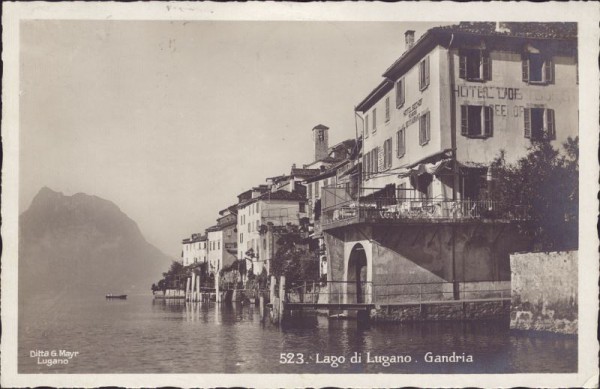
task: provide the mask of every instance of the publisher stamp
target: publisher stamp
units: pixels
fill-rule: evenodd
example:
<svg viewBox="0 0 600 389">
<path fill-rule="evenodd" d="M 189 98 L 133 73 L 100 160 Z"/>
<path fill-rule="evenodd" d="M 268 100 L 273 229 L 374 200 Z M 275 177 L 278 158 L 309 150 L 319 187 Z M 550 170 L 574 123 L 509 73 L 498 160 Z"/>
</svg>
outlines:
<svg viewBox="0 0 600 389">
<path fill-rule="evenodd" d="M 44 365 L 50 367 L 57 365 L 67 365 L 73 361 L 79 356 L 80 352 L 78 351 L 73 351 L 62 349 L 54 349 L 50 350 L 30 350 L 29 355 L 30 358 L 34 359 L 37 365 Z"/>
</svg>

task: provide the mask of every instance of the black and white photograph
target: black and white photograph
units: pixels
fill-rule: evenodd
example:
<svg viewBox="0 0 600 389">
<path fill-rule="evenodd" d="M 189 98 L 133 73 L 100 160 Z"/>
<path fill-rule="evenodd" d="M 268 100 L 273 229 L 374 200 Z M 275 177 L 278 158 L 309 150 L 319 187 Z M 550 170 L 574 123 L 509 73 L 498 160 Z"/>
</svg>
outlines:
<svg viewBox="0 0 600 389">
<path fill-rule="evenodd" d="M 2 386 L 230 386 L 271 387 L 339 385 L 359 387 L 411 385 L 436 387 L 525 385 L 598 387 L 598 240 L 595 228 L 598 212 L 598 6 L 593 4 L 480 4 L 461 15 L 453 3 L 425 4 L 153 3 L 42 3 L 5 3 L 3 20 L 2 317 Z"/>
</svg>

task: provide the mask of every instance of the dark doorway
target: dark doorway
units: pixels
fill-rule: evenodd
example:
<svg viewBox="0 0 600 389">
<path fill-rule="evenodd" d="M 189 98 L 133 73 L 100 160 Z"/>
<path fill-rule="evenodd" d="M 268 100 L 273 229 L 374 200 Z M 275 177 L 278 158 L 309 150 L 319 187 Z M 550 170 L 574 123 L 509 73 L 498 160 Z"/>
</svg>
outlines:
<svg viewBox="0 0 600 389">
<path fill-rule="evenodd" d="M 365 303 L 366 301 L 367 262 L 366 255 L 364 248 L 361 244 L 356 244 L 351 251 L 348 264 L 347 285 L 347 291 L 348 303 Z"/>
</svg>

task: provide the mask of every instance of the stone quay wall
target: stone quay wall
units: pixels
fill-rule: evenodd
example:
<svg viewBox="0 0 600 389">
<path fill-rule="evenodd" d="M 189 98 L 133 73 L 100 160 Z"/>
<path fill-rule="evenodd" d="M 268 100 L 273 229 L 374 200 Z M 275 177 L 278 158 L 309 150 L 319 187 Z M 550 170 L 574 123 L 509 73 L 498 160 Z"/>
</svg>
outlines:
<svg viewBox="0 0 600 389">
<path fill-rule="evenodd" d="M 454 321 L 463 320 L 502 319 L 507 319 L 510 311 L 510 301 L 506 300 L 499 300 L 497 301 L 461 302 L 454 302 L 416 305 L 395 305 L 381 306 L 376 308 L 371 311 L 371 320 L 375 322 L 405 322 L 428 321 L 443 321 L 450 320 Z"/>
<path fill-rule="evenodd" d="M 525 253 L 511 255 L 510 260 L 512 277 L 511 288 L 512 299 L 510 317 L 510 329 L 527 330 L 569 334 L 578 334 L 578 251 L 569 252 Z"/>
</svg>

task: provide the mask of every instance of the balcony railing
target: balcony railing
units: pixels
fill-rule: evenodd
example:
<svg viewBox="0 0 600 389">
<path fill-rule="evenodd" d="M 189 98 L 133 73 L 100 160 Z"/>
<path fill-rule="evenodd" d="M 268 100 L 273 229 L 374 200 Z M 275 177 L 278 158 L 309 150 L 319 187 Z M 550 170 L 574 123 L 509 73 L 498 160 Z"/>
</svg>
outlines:
<svg viewBox="0 0 600 389">
<path fill-rule="evenodd" d="M 515 220 L 524 218 L 523 208 L 516 206 L 508 207 L 503 204 L 489 200 L 450 200 L 446 198 L 421 198 L 421 193 L 411 189 L 396 188 L 392 187 L 382 188 L 360 188 L 353 194 L 347 192 L 345 188 L 329 187 L 323 189 L 323 204 L 321 222 L 324 228 L 335 223 L 349 223 L 381 221 L 385 222 L 435 219 L 444 220 L 495 219 Z"/>
</svg>

